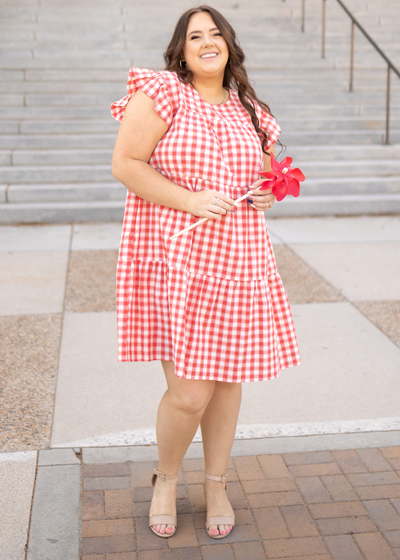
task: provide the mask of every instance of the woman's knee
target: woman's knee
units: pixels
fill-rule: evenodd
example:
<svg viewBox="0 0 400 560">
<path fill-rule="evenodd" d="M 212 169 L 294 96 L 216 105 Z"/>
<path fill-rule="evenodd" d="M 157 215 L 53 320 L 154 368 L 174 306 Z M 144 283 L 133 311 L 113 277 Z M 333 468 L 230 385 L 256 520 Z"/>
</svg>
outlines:
<svg viewBox="0 0 400 560">
<path fill-rule="evenodd" d="M 194 387 L 182 388 L 178 391 L 172 391 L 171 396 L 176 407 L 180 409 L 183 412 L 190 415 L 197 415 L 202 413 L 206 408 L 212 396 L 214 388 L 213 382 L 206 382 L 211 384 L 204 387 Z"/>
</svg>

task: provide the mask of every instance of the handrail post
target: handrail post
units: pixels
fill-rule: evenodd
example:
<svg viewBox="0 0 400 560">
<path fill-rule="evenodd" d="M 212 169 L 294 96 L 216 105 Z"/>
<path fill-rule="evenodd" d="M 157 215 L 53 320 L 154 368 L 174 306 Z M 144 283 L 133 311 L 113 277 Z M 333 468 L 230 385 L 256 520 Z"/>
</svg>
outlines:
<svg viewBox="0 0 400 560">
<path fill-rule="evenodd" d="M 326 0 L 322 0 L 322 58 L 325 58 L 325 29 L 326 11 Z"/>
<path fill-rule="evenodd" d="M 355 25 L 353 20 L 352 19 L 351 28 L 351 44 L 350 65 L 350 80 L 349 91 L 353 93 L 353 86 L 354 66 L 354 41 Z"/>
<path fill-rule="evenodd" d="M 386 135 L 385 144 L 389 146 L 389 136 L 390 116 L 390 96 L 391 74 L 391 70 L 390 65 L 388 65 L 387 80 L 386 111 Z"/>
<path fill-rule="evenodd" d="M 356 26 L 378 53 L 386 62 L 388 66 L 387 75 L 386 108 L 386 133 L 385 144 L 389 144 L 390 136 L 390 104 L 391 70 L 400 79 L 400 70 L 396 67 L 353 15 L 345 5 L 342 0 L 337 0 L 338 3 L 349 17 L 352 23 L 351 28 L 351 40 L 350 63 L 350 76 L 349 91 L 352 92 L 354 88 L 354 62 L 355 40 L 355 28 Z M 325 58 L 326 28 L 326 0 L 322 0 L 322 58 Z M 301 29 L 303 33 L 305 30 L 305 0 L 302 0 L 302 20 Z"/>
</svg>

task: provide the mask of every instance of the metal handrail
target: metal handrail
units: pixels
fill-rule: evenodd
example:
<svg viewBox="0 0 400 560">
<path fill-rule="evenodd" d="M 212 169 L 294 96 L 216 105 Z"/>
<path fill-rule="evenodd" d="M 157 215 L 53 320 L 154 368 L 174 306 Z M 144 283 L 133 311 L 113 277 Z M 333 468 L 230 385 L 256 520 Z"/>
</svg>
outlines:
<svg viewBox="0 0 400 560">
<path fill-rule="evenodd" d="M 400 72 L 367 32 L 343 3 L 342 0 L 336 0 L 350 18 L 351 20 L 351 39 L 350 62 L 350 74 L 349 91 L 353 93 L 354 77 L 354 37 L 355 25 L 359 29 L 387 64 L 386 98 L 386 131 L 385 144 L 389 145 L 390 121 L 390 98 L 391 76 L 391 70 L 400 78 Z M 325 43 L 326 21 L 326 0 L 322 0 L 322 58 L 325 58 Z M 305 0 L 302 0 L 302 16 L 301 31 L 305 32 Z"/>
</svg>

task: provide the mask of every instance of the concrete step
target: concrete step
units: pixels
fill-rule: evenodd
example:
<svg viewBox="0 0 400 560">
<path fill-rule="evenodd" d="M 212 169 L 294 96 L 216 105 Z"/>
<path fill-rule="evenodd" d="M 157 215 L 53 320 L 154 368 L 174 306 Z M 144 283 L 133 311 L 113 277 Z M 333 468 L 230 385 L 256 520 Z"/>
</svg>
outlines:
<svg viewBox="0 0 400 560">
<path fill-rule="evenodd" d="M 400 194 L 400 175 L 392 177 L 346 177 L 333 179 L 329 177 L 317 179 L 307 179 L 301 186 L 301 196 L 319 196 L 324 195 L 328 196 L 337 195 L 347 195 L 354 194 L 362 196 L 372 194 Z M 303 170 L 303 165 L 299 165 Z"/>
<path fill-rule="evenodd" d="M 69 69 L 91 69 L 96 68 L 104 70 L 114 68 L 127 69 L 131 66 L 151 68 L 158 70 L 163 69 L 164 65 L 161 51 L 149 51 L 132 50 L 121 55 L 112 50 L 105 58 L 92 56 L 71 54 L 67 59 L 62 56 L 38 56 L 34 58 L 23 53 L 19 56 L 13 54 L 18 51 L 13 51 L 10 56 L 2 56 L 0 63 L 1 69 L 58 69 L 62 68 Z M 308 56 L 292 56 L 268 58 L 261 56 L 257 57 L 248 57 L 249 62 L 248 66 L 250 70 L 281 70 L 283 63 L 288 70 L 296 69 L 300 66 L 306 69 L 321 69 L 336 68 L 345 69 L 349 68 L 349 57 L 322 59 L 316 51 Z M 385 64 L 380 59 L 370 61 L 360 57 L 360 60 L 355 60 L 354 66 L 356 71 L 366 68 L 379 69 L 385 69 Z"/>
<path fill-rule="evenodd" d="M 58 69 L 62 68 L 75 69 L 91 69 L 95 68 L 104 69 L 110 69 L 115 68 L 126 69 L 132 66 L 152 67 L 159 68 L 163 67 L 162 59 L 159 52 L 153 56 L 147 53 L 146 56 L 141 56 L 141 53 L 132 53 L 130 58 L 126 52 L 124 57 L 118 56 L 110 56 L 105 59 L 83 57 L 65 58 L 61 57 L 55 58 L 43 58 L 45 57 L 27 59 L 14 56 L 4 57 L 0 60 L 0 68 L 5 69 Z"/>
<path fill-rule="evenodd" d="M 0 204 L 0 224 L 45 223 L 73 223 L 96 222 L 109 222 L 113 221 L 122 222 L 124 211 L 125 201 L 121 200 L 115 201 L 79 202 L 49 202 L 27 203 L 10 203 Z"/>
<path fill-rule="evenodd" d="M 50 106 L 46 107 L 40 106 L 33 107 L 19 106 L 11 106 L 7 108 L 0 108 L 0 121 L 6 121 L 19 120 L 23 122 L 30 120 L 49 121 L 62 120 L 67 119 L 71 121 L 75 119 L 80 120 L 88 120 L 105 121 L 111 119 L 110 107 L 111 103 L 109 99 L 106 103 L 97 107 L 92 105 L 71 107 L 67 106 Z M 299 120 L 302 120 L 302 112 L 301 97 L 296 95 L 279 94 L 271 91 L 267 94 L 262 91 L 258 91 L 259 98 L 264 100 L 270 105 L 273 110 L 275 106 L 284 106 L 289 105 L 294 101 Z M 350 107 L 356 107 L 355 116 L 353 117 L 348 116 L 349 123 L 354 123 L 349 128 L 357 127 L 357 123 L 368 122 L 374 114 L 371 106 L 374 102 L 371 102 L 372 96 L 365 100 L 367 109 L 361 111 L 362 105 L 357 104 L 357 99 L 350 94 L 345 96 L 341 96 L 341 101 L 344 105 L 348 98 Z M 313 101 L 313 97 L 318 98 L 318 96 L 304 96 L 304 99 L 308 102 L 304 110 L 310 113 L 310 106 Z M 376 104 L 383 118 L 385 109 L 380 98 L 380 103 Z M 329 118 L 326 122 L 332 122 L 339 123 L 343 120 L 339 114 L 335 119 Z M 340 97 L 332 93 L 332 103 L 337 104 L 339 101 Z M 325 112 L 327 107 L 331 107 L 320 100 Z M 400 104 L 395 103 L 395 110 L 397 111 Z M 116 101 L 115 96 L 110 96 L 111 101 Z M 331 117 L 332 113 L 330 111 L 327 115 Z M 383 120 L 381 117 L 377 122 Z M 367 114 L 360 114 L 365 111 Z M 319 119 L 314 118 L 315 122 Z M 123 97 L 123 91 L 120 97 Z M 376 126 L 380 126 L 379 122 Z"/>
<path fill-rule="evenodd" d="M 51 84 L 52 91 L 40 92 L 32 95 L 31 86 L 39 90 L 43 90 L 43 83 L 23 83 L 21 88 L 20 82 L 1 82 L 0 87 L 0 101 L 2 107 L 13 105 L 46 107 L 51 106 L 101 106 L 108 105 L 121 95 L 126 93 L 125 85 L 111 84 L 103 88 L 103 83 L 90 84 L 90 89 L 94 90 L 87 93 L 75 91 L 67 92 L 60 87 L 63 83 L 55 83 Z M 349 93 L 349 80 L 313 83 L 311 80 L 307 82 L 281 81 L 276 80 L 272 83 L 259 82 L 255 84 L 256 90 L 265 90 L 272 94 L 290 94 L 294 97 L 299 95 L 306 99 L 309 93 L 316 95 L 324 95 L 328 97 L 333 92 L 345 95 L 363 97 L 366 93 L 366 99 L 370 95 L 380 95 L 383 99 L 386 94 L 386 77 L 375 81 L 373 87 L 364 82 L 355 82 L 355 92 Z M 391 88 L 392 98 L 400 100 L 400 80 L 396 80 Z M 73 83 L 71 89 L 79 90 L 79 83 Z"/>
<path fill-rule="evenodd" d="M 118 182 L 113 183 L 103 183 L 39 184 L 29 185 L 25 184 L 1 185 L 1 202 L 13 203 L 44 202 L 70 202 L 118 200 L 126 200 L 126 188 Z M 400 176 L 387 178 L 371 177 L 339 178 L 333 179 L 329 177 L 317 179 L 307 179 L 301 186 L 301 197 L 344 195 L 356 194 L 360 196 L 372 194 L 400 194 Z M 301 168 L 305 167 L 300 164 Z"/>
<path fill-rule="evenodd" d="M 400 175 L 400 145 L 395 146 L 375 146 L 371 149 L 364 149 L 360 146 L 350 147 L 334 147 L 331 151 L 327 146 L 312 148 L 291 148 L 289 156 L 302 162 L 304 173 L 310 177 L 314 177 L 321 173 L 323 177 L 352 176 L 369 176 L 384 177 L 396 175 Z M 48 166 L 54 167 L 60 165 L 66 168 L 94 166 L 103 168 L 111 165 L 113 150 L 97 149 L 87 149 L 49 150 L 0 150 L 0 172 L 4 177 L 13 169 L 16 173 L 26 167 L 38 170 L 39 166 L 44 169 Z M 8 179 L 0 182 L 15 182 Z M 285 157 L 283 152 L 278 159 Z"/>
<path fill-rule="evenodd" d="M 65 115 L 69 118 L 81 118 L 83 110 L 88 110 L 87 115 L 96 115 L 95 110 L 100 111 L 100 115 L 104 115 L 106 110 L 108 111 L 111 103 L 126 95 L 126 87 L 122 86 L 115 91 L 104 94 L 94 93 L 77 95 L 73 94 L 64 95 L 58 94 L 18 95 L 4 94 L 0 95 L 1 105 L 0 118 L 12 119 L 16 118 L 20 119 L 33 118 L 46 118 L 46 111 L 48 111 L 48 118 L 61 118 Z M 347 85 L 340 83 L 322 85 L 319 92 L 317 87 L 313 91 L 307 92 L 308 86 L 301 87 L 289 84 L 276 84 L 267 88 L 262 84 L 256 84 L 257 95 L 261 98 L 265 98 L 274 101 L 276 105 L 294 104 L 298 106 L 315 104 L 325 106 L 331 106 L 340 105 L 344 103 L 348 106 L 373 106 L 386 107 L 386 90 L 382 89 L 373 90 L 365 93 L 357 90 L 353 93 L 348 92 Z M 400 88 L 392 90 L 391 105 L 400 105 Z"/>
<path fill-rule="evenodd" d="M 125 86 L 128 75 L 128 67 L 123 68 L 99 69 L 87 69 L 83 70 L 74 68 L 61 70 L 57 69 L 41 69 L 27 70 L 24 72 L 17 70 L 13 70 L 13 74 L 17 75 L 22 81 L 26 75 L 26 81 L 30 82 L 39 81 L 48 82 L 59 81 L 68 83 L 72 81 L 77 81 L 82 83 L 95 82 L 117 82 Z M 8 79 L 9 70 L 1 70 L 0 75 L 1 79 Z M 1 78 L 2 74 L 5 78 Z"/>
<path fill-rule="evenodd" d="M 103 136 L 108 133 L 114 133 L 114 139 L 118 130 L 119 124 L 109 119 L 108 121 L 85 120 L 75 121 L 50 121 L 46 122 L 38 121 L 25 121 L 20 124 L 17 122 L 1 122 L 1 128 L 7 135 L 12 134 L 16 136 L 21 132 L 21 139 L 23 134 L 32 135 L 42 135 L 47 144 L 46 135 L 55 135 L 58 133 L 65 136 L 60 136 L 61 141 L 69 134 L 75 135 L 80 134 L 85 135 L 89 133 L 93 134 L 98 133 Z M 361 145 L 382 144 L 385 140 L 385 130 L 383 126 L 381 130 L 349 131 L 334 130 L 330 131 L 306 132 L 302 131 L 296 132 L 284 130 L 281 136 L 281 141 L 289 146 L 299 146 L 308 145 L 313 146 L 323 144 L 328 146 L 339 145 L 357 144 Z M 395 144 L 400 143 L 400 130 L 390 129 L 390 136 L 391 143 Z"/>
<path fill-rule="evenodd" d="M 39 105 L 92 105 L 96 103 L 96 99 L 101 97 L 113 101 L 126 92 L 126 81 L 128 74 L 128 68 L 125 77 L 121 82 L 71 82 L 65 83 L 61 81 L 47 82 L 43 81 L 35 82 L 25 82 L 4 80 L 0 82 L 0 91 L 3 107 L 6 94 L 10 101 L 6 104 L 35 106 Z M 269 80 L 256 80 L 255 87 L 256 91 L 261 88 L 266 91 L 271 92 L 285 93 L 289 92 L 293 95 L 301 95 L 305 97 L 314 92 L 328 94 L 333 91 L 339 93 L 349 94 L 349 86 L 348 71 L 345 78 L 336 79 L 334 74 L 328 79 L 315 84 L 316 77 L 311 77 L 307 80 L 299 81 L 278 79 L 272 75 Z M 360 80 L 356 75 L 354 85 L 354 95 L 380 95 L 383 100 L 386 89 L 386 76 L 381 75 L 377 77 L 371 77 L 372 85 L 366 79 Z M 400 80 L 394 80 L 391 88 L 392 98 L 394 94 L 400 101 Z M 103 92 L 100 96 L 99 91 Z"/>
<path fill-rule="evenodd" d="M 274 104 L 271 108 L 275 117 L 280 121 L 280 118 L 297 118 L 300 116 L 303 118 L 310 117 L 315 118 L 319 117 L 323 118 L 351 117 L 363 116 L 368 117 L 379 117 L 386 118 L 386 107 L 382 105 L 380 106 L 357 106 L 335 105 L 278 105 Z M 400 117 L 400 105 L 390 105 L 390 115 Z"/>
<path fill-rule="evenodd" d="M 321 216 L 371 215 L 390 214 L 400 214 L 400 194 L 362 194 L 336 195 L 299 196 L 298 198 L 288 197 L 281 203 L 275 204 L 271 212 L 267 214 L 267 218 L 282 217 Z"/>
<path fill-rule="evenodd" d="M 0 151 L 0 166 L 9 165 L 11 165 L 11 152 L 9 151 Z"/>
<path fill-rule="evenodd" d="M 128 67 L 115 69 L 98 69 L 94 70 L 66 69 L 60 70 L 56 68 L 52 69 L 22 70 L 11 69 L 5 70 L 0 69 L 0 81 L 17 81 L 38 82 L 61 82 L 66 85 L 71 82 L 78 82 L 83 86 L 85 83 L 100 82 L 106 83 L 115 82 L 124 87 L 128 76 Z M 289 73 L 281 68 L 273 71 L 249 71 L 249 76 L 258 83 L 264 82 L 268 85 L 276 80 L 282 82 L 294 81 L 305 82 L 316 80 L 333 81 L 347 80 L 349 74 L 347 69 L 318 69 L 318 70 L 299 68 L 294 69 Z M 361 69 L 356 73 L 356 78 L 362 81 L 375 81 L 380 78 L 385 79 L 387 73 L 381 70 Z"/>
<path fill-rule="evenodd" d="M 376 105 L 381 107 L 386 105 L 386 96 L 385 92 L 360 93 L 356 91 L 352 93 L 346 92 L 341 92 L 332 87 L 331 94 L 327 93 L 323 93 L 315 94 L 311 93 L 303 94 L 292 93 L 284 90 L 279 92 L 264 87 L 260 85 L 257 88 L 257 94 L 261 99 L 265 99 L 270 103 L 276 105 L 288 105 L 293 104 L 298 106 L 302 104 L 309 105 L 313 104 L 327 106 L 332 105 L 359 106 L 372 106 Z M 400 102 L 392 95 L 392 103 L 397 106 Z"/>
<path fill-rule="evenodd" d="M 345 160 L 391 160 L 400 161 L 400 144 L 387 146 L 383 145 L 377 145 L 368 147 L 355 145 L 327 146 L 322 145 L 318 146 L 296 146 L 290 147 L 290 156 L 302 162 L 325 161 L 335 161 L 339 162 Z M 286 155 L 282 154 L 280 160 Z"/>
<path fill-rule="evenodd" d="M 377 130 L 384 130 L 386 125 L 385 118 L 374 119 L 365 117 L 353 117 L 329 119 L 318 119 L 309 117 L 305 119 L 295 118 L 286 119 L 281 117 L 279 121 L 281 128 L 288 132 L 293 132 L 302 131 L 306 132 L 315 131 L 346 131 Z M 394 116 L 390 121 L 392 129 L 400 129 L 400 119 Z"/>
<path fill-rule="evenodd" d="M 156 44 L 168 44 L 171 37 L 169 33 L 135 33 L 133 37 L 130 33 L 121 32 L 99 37 L 95 35 L 83 37 L 79 35 L 74 36 L 73 45 L 71 41 L 72 37 L 69 33 L 64 35 L 56 34 L 44 38 L 42 33 L 41 38 L 27 37 L 23 35 L 15 38 L 12 33 L 8 37 L 3 32 L 0 40 L 0 50 L 31 51 L 43 51 L 82 50 L 95 52 L 103 50 L 120 51 L 141 48 L 151 48 Z M 279 34 L 263 33 L 252 33 L 240 33 L 239 37 L 242 48 L 249 49 L 255 49 L 257 45 L 274 45 L 280 53 L 296 47 L 299 49 L 299 38 L 302 50 L 320 50 L 322 33 L 301 35 L 290 33 L 284 33 L 283 29 Z M 343 33 L 334 34 L 330 33 L 325 38 L 326 51 L 344 52 L 348 53 L 351 41 L 349 28 Z M 389 33 L 379 37 L 379 45 L 386 50 L 398 53 L 400 48 L 394 42 L 394 33 Z M 356 37 L 356 52 L 372 53 L 371 45 L 361 37 Z M 277 45 L 277 38 L 284 39 L 284 47 Z"/>
<path fill-rule="evenodd" d="M 18 134 L 20 131 L 20 127 L 18 122 L 14 121 L 1 121 L 0 124 L 0 132 L 6 134 Z"/>
<path fill-rule="evenodd" d="M 309 100 L 309 96 L 301 96 L 292 93 L 293 102 L 284 105 L 279 102 L 279 94 L 270 90 L 266 93 L 257 88 L 259 97 L 268 100 L 276 117 L 280 114 L 284 117 L 301 116 L 326 117 L 359 116 L 367 118 L 376 116 L 385 117 L 387 108 L 384 104 L 364 105 L 356 103 L 352 105 L 334 104 L 323 104 L 317 105 L 300 103 L 302 99 Z M 1 96 L 3 107 L 16 107 L 21 109 L 12 111 L 7 109 L 0 110 L 0 120 L 14 118 L 18 119 L 31 118 L 78 118 L 95 116 L 99 117 L 99 111 L 104 118 L 108 118 L 110 102 L 116 100 L 125 93 L 122 87 L 107 96 L 107 103 L 95 110 L 92 104 L 74 107 L 57 106 L 58 100 L 56 99 L 53 107 L 46 108 L 40 106 L 36 109 L 29 109 L 24 106 L 24 97 L 20 95 Z M 390 116 L 400 116 L 400 103 L 392 100 L 390 107 Z M 353 101 L 352 94 L 349 94 L 349 100 Z M 370 103 L 370 97 L 363 102 Z M 287 92 L 283 94 L 288 99 Z M 380 94 L 381 102 L 384 96 Z M 57 88 L 61 88 L 61 83 Z"/>
<path fill-rule="evenodd" d="M 110 110 L 110 101 L 100 106 L 68 107 L 64 106 L 56 107 L 47 107 L 43 106 L 31 107 L 17 106 L 19 107 L 0 108 L 0 122 L 2 119 L 9 120 L 16 119 L 24 121 L 28 119 L 46 120 L 65 119 L 97 119 L 95 120 L 105 119 L 109 120 L 111 115 Z"/>
<path fill-rule="evenodd" d="M 66 202 L 99 201 L 120 200 L 124 201 L 126 197 L 127 189 L 120 183 L 116 181 L 108 183 L 81 183 L 63 184 L 59 183 L 51 184 L 35 184 L 31 185 L 23 184 L 11 185 L 7 186 L 5 197 L 8 203 L 51 202 Z"/>
<path fill-rule="evenodd" d="M 16 133 L 20 132 L 24 134 L 67 134 L 71 133 L 78 134 L 90 134 L 97 133 L 104 134 L 113 132 L 116 134 L 119 127 L 119 122 L 109 117 L 108 119 L 99 120 L 95 119 L 89 120 L 81 119 L 76 121 L 72 120 L 51 120 L 47 121 L 37 120 L 33 121 L 27 120 L 20 123 L 12 123 L 14 128 L 8 124 L 5 128 L 5 133 Z M 3 123 L 0 124 L 3 128 Z"/>
<path fill-rule="evenodd" d="M 61 56 L 62 51 L 69 51 L 68 55 L 77 56 L 80 51 L 84 51 L 86 56 L 98 57 L 100 51 L 123 53 L 125 57 L 131 51 L 136 51 L 140 49 L 154 49 L 154 45 L 161 44 L 168 44 L 170 37 L 169 33 L 160 37 L 159 34 L 136 34 L 133 41 L 130 34 L 120 33 L 117 38 L 114 36 L 108 39 L 84 39 L 80 36 L 73 37 L 73 44 L 71 44 L 72 38 L 68 32 L 62 40 L 59 36 L 52 40 L 39 41 L 35 40 L 24 41 L 12 39 L 8 40 L 0 40 L 0 53 L 5 56 L 25 57 L 29 59 L 42 56 L 51 57 Z M 306 60 L 310 53 L 320 56 L 321 50 L 321 35 L 312 37 L 281 33 L 279 36 L 262 34 L 255 36 L 254 32 L 250 34 L 241 34 L 239 38 L 249 60 L 258 55 L 260 47 L 268 48 L 274 48 L 276 56 L 285 57 L 291 56 L 302 57 Z M 349 57 L 350 49 L 350 34 L 346 34 L 326 37 L 325 48 L 326 57 Z M 355 57 L 365 56 L 373 62 L 377 55 L 372 46 L 361 38 L 355 41 Z M 380 45 L 388 56 L 398 60 L 400 51 L 392 36 L 384 41 L 379 41 Z M 280 41 L 284 41 L 284 46 L 280 46 Z"/>
<path fill-rule="evenodd" d="M 353 177 L 387 177 L 400 176 L 400 159 L 396 160 L 383 160 L 377 161 L 373 160 L 335 161 L 320 161 L 306 162 L 302 163 L 302 170 L 306 177 L 310 178 Z"/>
<path fill-rule="evenodd" d="M 58 165 L 54 166 L 11 167 L 0 167 L 0 184 L 29 184 L 48 183 L 53 184 L 59 182 L 59 183 L 106 182 L 114 181 L 114 179 L 111 173 L 110 165 L 93 165 L 71 166 L 64 166 Z"/>
<path fill-rule="evenodd" d="M 104 149 L 112 150 L 114 147 L 116 136 L 115 134 L 74 134 L 56 135 L 27 135 L 23 134 L 5 135 L 0 135 L 0 149 L 27 149 L 31 150 L 40 149 L 75 149 L 79 148 L 88 149 Z"/>
<path fill-rule="evenodd" d="M 81 96 L 89 93 L 95 96 L 99 96 L 99 90 L 103 96 L 107 94 L 112 96 L 114 100 L 126 90 L 126 82 L 128 74 L 128 70 L 123 74 L 126 74 L 124 78 L 120 83 L 110 82 L 91 81 L 81 82 L 68 82 L 56 81 L 52 82 L 46 81 L 12 81 L 6 80 L 0 81 L 0 94 L 7 94 L 21 95 L 26 94 L 40 94 L 50 96 L 50 94 L 61 94 L 65 97 L 65 94 L 76 94 Z M 53 100 L 52 105 L 59 104 Z"/>
<path fill-rule="evenodd" d="M 385 132 L 383 128 L 379 131 L 329 131 L 325 132 L 321 131 L 317 132 L 289 132 L 285 131 L 281 134 L 280 141 L 290 147 L 295 146 L 317 146 L 322 144 L 326 146 L 333 146 L 353 144 L 362 145 L 373 145 L 385 143 Z M 400 130 L 396 130 L 390 129 L 390 142 L 394 144 L 400 143 Z"/>
<path fill-rule="evenodd" d="M 16 166 L 58 166 L 56 165 L 69 166 L 79 165 L 81 166 L 92 165 L 111 166 L 112 150 L 92 149 L 74 149 L 70 150 L 16 150 L 10 153 L 11 165 Z M 6 162 L 0 165 L 8 165 Z M 0 163 L 1 157 L 2 152 L 0 152 Z"/>
<path fill-rule="evenodd" d="M 121 222 L 124 211 L 124 201 L 73 202 L 21 203 L 10 203 L 0 204 L 0 223 L 4 224 L 25 223 L 67 223 L 115 221 Z M 307 196 L 296 198 L 288 197 L 281 203 L 274 205 L 273 209 L 268 215 L 268 220 L 277 217 L 347 215 L 400 214 L 400 194 L 365 194 L 363 195 L 337 195 Z"/>
<path fill-rule="evenodd" d="M 365 159 L 366 145 L 370 145 L 374 137 L 379 139 L 373 149 L 380 148 L 388 149 L 386 146 L 380 146 L 382 139 L 383 130 L 367 134 L 356 132 L 332 132 L 313 134 L 305 136 L 301 133 L 292 133 L 285 130 L 281 137 L 289 145 L 290 155 L 297 153 L 299 149 L 304 148 L 311 151 L 308 160 L 321 159 L 319 148 L 323 152 L 323 160 L 336 159 L 347 159 L 341 152 L 338 156 L 336 150 L 348 150 L 348 154 L 358 154 L 347 158 L 348 159 Z M 114 129 L 114 133 L 106 134 L 40 134 L 35 135 L 25 134 L 0 135 L 0 150 L 41 150 L 46 149 L 50 150 L 93 149 L 104 149 L 112 151 L 115 144 L 116 135 Z M 339 146 L 334 144 L 319 145 L 320 140 L 329 138 L 341 144 Z M 304 146 L 305 138 L 318 140 L 318 145 L 313 144 Z M 352 146 L 353 140 L 368 139 L 368 142 L 357 146 Z M 347 143 L 343 142 L 345 137 L 351 140 Z M 390 159 L 392 156 L 383 157 L 380 159 Z M 303 140 L 299 146 L 298 140 Z M 374 153 L 373 157 L 377 157 Z"/>
</svg>

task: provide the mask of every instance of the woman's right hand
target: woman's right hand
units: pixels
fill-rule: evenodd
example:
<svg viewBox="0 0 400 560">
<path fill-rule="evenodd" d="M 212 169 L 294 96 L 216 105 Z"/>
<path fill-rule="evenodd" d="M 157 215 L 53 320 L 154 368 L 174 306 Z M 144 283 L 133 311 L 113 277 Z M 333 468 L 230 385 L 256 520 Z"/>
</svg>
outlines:
<svg viewBox="0 0 400 560">
<path fill-rule="evenodd" d="M 212 190 L 200 190 L 202 191 L 193 192 L 191 197 L 190 197 L 187 211 L 195 216 L 210 219 L 219 219 L 228 213 L 226 212 L 234 212 L 235 207 L 234 205 L 234 201 L 226 195 L 218 191 Z"/>
</svg>

